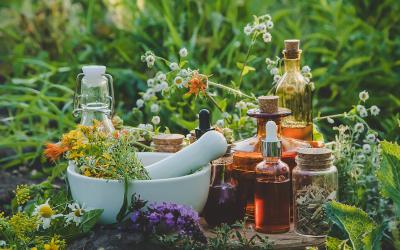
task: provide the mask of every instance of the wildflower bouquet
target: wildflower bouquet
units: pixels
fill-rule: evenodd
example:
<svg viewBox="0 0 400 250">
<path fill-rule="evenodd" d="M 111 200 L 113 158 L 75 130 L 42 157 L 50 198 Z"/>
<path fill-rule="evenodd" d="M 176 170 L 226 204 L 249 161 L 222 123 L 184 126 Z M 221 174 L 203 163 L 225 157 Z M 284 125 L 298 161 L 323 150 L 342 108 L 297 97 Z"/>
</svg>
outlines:
<svg viewBox="0 0 400 250">
<path fill-rule="evenodd" d="M 93 126 L 86 126 L 78 125 L 77 128 L 63 135 L 60 142 L 55 144 L 51 143 L 47 144 L 45 154 L 50 160 L 55 161 L 62 155 L 76 166 L 78 172 L 86 176 L 98 178 L 113 179 L 149 179 L 147 172 L 137 157 L 133 146 L 137 140 L 136 136 L 127 130 L 116 130 L 111 136 L 100 129 L 97 123 Z"/>
</svg>

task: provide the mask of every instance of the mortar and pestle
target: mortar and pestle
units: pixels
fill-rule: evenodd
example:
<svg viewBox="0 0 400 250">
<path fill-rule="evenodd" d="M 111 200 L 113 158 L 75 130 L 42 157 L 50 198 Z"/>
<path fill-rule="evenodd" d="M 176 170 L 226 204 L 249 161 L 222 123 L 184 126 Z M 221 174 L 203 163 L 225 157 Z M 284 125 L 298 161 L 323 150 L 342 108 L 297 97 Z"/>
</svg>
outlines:
<svg viewBox="0 0 400 250">
<path fill-rule="evenodd" d="M 211 170 L 209 162 L 216 159 L 225 154 L 227 147 L 227 141 L 221 133 L 214 131 L 209 131 L 203 135 L 200 139 L 175 154 L 148 152 L 138 153 L 137 155 L 149 173 L 151 180 L 130 180 L 128 187 L 128 197 L 130 198 L 134 193 L 139 194 L 141 198 L 150 202 L 172 202 L 190 206 L 197 211 L 201 212 L 206 202 L 208 196 L 210 176 Z M 100 218 L 100 223 L 105 224 L 115 223 L 117 215 L 123 202 L 124 188 L 122 181 L 118 180 L 111 180 L 89 177 L 79 174 L 71 161 L 67 170 L 67 175 L 73 199 L 78 202 L 85 205 L 90 209 L 98 208 L 104 210 Z"/>
</svg>

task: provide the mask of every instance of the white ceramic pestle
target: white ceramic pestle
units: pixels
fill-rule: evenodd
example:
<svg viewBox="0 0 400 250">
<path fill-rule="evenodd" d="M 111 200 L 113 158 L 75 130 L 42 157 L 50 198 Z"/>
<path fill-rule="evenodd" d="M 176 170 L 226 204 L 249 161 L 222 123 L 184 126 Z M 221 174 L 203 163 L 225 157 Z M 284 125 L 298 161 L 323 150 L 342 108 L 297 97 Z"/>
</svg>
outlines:
<svg viewBox="0 0 400 250">
<path fill-rule="evenodd" d="M 209 131 L 202 136 L 202 137 L 192 144 L 186 147 L 180 151 L 164 159 L 146 167 L 147 170 L 151 179 L 162 179 L 183 176 L 198 168 L 207 164 L 211 161 L 216 159 L 225 154 L 228 146 L 225 137 L 221 133 L 214 131 Z"/>
</svg>

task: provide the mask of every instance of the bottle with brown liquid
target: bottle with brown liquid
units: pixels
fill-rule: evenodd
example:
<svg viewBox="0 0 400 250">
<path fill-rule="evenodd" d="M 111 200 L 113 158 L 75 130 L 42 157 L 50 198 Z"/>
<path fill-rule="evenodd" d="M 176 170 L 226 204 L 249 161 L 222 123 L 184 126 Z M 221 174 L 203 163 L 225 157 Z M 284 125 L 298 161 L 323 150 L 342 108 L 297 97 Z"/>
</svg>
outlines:
<svg viewBox="0 0 400 250">
<path fill-rule="evenodd" d="M 255 221 L 256 231 L 264 233 L 283 233 L 289 231 L 290 227 L 290 170 L 288 165 L 281 160 L 282 149 L 282 145 L 277 135 L 277 125 L 272 121 L 268 121 L 266 125 L 266 135 L 265 140 L 262 140 L 262 154 L 265 159 L 256 166 L 255 193 Z"/>
<path fill-rule="evenodd" d="M 285 73 L 284 74 L 277 84 L 276 95 L 279 96 L 279 106 L 290 109 L 292 111 L 292 115 L 285 117 L 282 121 L 282 136 L 301 140 L 312 141 L 313 128 L 312 121 L 312 89 L 307 79 L 301 74 L 300 65 L 300 59 L 302 50 L 299 49 L 300 41 L 298 40 L 284 40 L 285 48 L 283 52 Z"/>
<path fill-rule="evenodd" d="M 281 118 L 290 115 L 290 110 L 286 109 L 278 108 L 278 101 L 279 97 L 275 96 L 262 96 L 258 98 L 259 104 L 259 108 L 250 110 L 248 111 L 247 115 L 253 118 L 257 119 L 257 134 L 253 137 L 237 142 L 234 147 L 233 162 L 231 173 L 233 179 L 237 184 L 238 194 L 243 208 L 249 221 L 254 221 L 254 202 L 255 168 L 257 164 L 263 160 L 261 145 L 261 140 L 266 137 L 265 130 L 265 125 L 267 121 L 272 120 L 277 124 L 279 131 Z M 292 154 L 288 154 L 289 157 L 296 157 Z"/>
</svg>

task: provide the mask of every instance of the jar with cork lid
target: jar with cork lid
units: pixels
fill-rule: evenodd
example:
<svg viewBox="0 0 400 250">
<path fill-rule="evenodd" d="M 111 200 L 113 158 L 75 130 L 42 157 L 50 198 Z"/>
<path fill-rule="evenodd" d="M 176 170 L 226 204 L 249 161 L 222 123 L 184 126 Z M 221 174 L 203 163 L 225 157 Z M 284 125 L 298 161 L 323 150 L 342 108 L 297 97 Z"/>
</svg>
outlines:
<svg viewBox="0 0 400 250">
<path fill-rule="evenodd" d="M 296 160 L 297 165 L 293 170 L 292 175 L 294 214 L 294 229 L 296 233 L 307 236 L 316 237 L 323 237 L 327 235 L 330 229 L 330 225 L 324 210 L 324 204 L 329 201 L 336 200 L 338 187 L 338 175 L 337 170 L 333 163 L 332 150 L 325 148 L 303 148 L 298 150 Z"/>
</svg>

